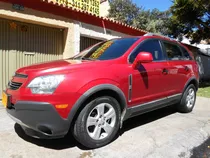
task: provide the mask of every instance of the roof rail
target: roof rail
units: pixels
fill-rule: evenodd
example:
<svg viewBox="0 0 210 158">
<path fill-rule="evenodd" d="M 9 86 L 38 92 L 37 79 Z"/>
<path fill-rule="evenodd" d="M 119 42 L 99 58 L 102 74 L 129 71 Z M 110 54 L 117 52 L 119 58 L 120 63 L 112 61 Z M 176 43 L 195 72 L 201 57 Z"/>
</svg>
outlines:
<svg viewBox="0 0 210 158">
<path fill-rule="evenodd" d="M 154 33 L 147 33 L 142 36 L 158 36 L 172 40 L 172 39 L 166 36 Z"/>
</svg>

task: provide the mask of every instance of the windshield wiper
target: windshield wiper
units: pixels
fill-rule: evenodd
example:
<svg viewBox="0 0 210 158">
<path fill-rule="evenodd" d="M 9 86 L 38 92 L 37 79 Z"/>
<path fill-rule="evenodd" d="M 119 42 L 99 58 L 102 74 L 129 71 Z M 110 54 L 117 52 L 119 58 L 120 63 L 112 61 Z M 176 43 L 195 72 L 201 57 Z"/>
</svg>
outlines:
<svg viewBox="0 0 210 158">
<path fill-rule="evenodd" d="M 92 60 L 90 61 L 99 60 L 97 59 L 89 58 L 83 57 L 79 59 L 86 60 Z"/>
<path fill-rule="evenodd" d="M 97 59 L 90 58 L 84 57 L 77 57 L 75 58 L 70 58 L 73 60 L 91 60 L 89 61 L 99 60 Z"/>
</svg>

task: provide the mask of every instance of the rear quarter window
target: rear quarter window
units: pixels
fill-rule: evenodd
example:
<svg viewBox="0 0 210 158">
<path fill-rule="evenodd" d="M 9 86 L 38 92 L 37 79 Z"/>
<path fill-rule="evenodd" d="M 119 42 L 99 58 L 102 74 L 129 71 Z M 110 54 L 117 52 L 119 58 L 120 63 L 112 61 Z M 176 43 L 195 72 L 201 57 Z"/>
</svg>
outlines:
<svg viewBox="0 0 210 158">
<path fill-rule="evenodd" d="M 183 59 L 186 60 L 192 60 L 192 58 L 189 53 L 185 48 L 181 46 L 182 47 L 180 47 L 183 53 Z"/>
</svg>

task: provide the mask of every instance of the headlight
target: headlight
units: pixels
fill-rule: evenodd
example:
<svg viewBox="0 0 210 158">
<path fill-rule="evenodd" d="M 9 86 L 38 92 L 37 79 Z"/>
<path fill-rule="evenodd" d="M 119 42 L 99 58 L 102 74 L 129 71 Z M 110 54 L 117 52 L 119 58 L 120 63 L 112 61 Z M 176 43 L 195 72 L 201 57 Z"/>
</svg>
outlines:
<svg viewBox="0 0 210 158">
<path fill-rule="evenodd" d="M 33 94 L 52 94 L 58 86 L 64 79 L 64 75 L 50 75 L 48 76 L 41 76 L 36 78 L 31 81 L 27 87 L 30 88 Z"/>
</svg>

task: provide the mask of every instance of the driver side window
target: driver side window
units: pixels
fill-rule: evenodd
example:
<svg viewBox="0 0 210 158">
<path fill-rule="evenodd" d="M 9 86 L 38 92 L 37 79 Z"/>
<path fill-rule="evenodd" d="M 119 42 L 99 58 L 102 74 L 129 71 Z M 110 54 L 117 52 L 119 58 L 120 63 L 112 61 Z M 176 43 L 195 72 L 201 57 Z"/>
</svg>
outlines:
<svg viewBox="0 0 210 158">
<path fill-rule="evenodd" d="M 137 47 L 134 51 L 130 56 L 129 61 L 131 63 L 133 63 L 135 59 L 138 54 L 138 53 L 143 52 L 150 52 L 152 54 L 154 62 L 155 61 L 160 61 L 165 59 L 164 55 L 163 55 L 159 40 L 155 39 L 151 39 L 153 40 L 149 40 L 142 43 L 141 42 L 139 46 L 137 46 Z"/>
</svg>

